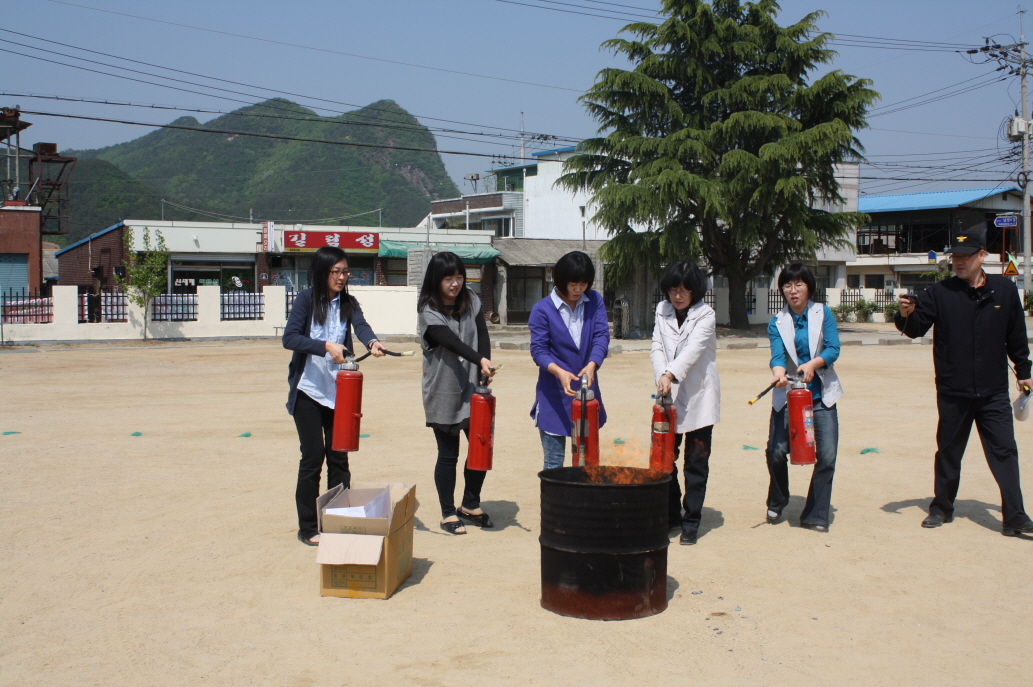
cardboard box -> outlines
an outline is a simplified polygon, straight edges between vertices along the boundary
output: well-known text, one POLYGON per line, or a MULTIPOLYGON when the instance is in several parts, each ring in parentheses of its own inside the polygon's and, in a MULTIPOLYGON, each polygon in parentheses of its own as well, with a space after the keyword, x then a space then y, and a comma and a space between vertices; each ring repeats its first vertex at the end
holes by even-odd
POLYGON ((320 567, 320 595, 350 598, 368 598, 387 599, 408 578, 412 570, 414 515, 418 507, 414 485, 393 484, 357 483, 347 491, 340 485, 320 496, 316 502, 321 535, 316 560, 320 567), (327 508, 362 506, 370 502, 385 489, 389 489, 391 505, 388 518, 348 517, 324 514, 327 508))

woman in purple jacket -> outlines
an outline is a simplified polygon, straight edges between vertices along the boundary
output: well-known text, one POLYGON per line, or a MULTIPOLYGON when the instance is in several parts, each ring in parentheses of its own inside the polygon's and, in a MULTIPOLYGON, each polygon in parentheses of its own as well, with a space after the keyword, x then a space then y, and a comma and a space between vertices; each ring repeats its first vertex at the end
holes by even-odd
POLYGON ((580 251, 574 251, 562 256, 553 269, 554 291, 532 308, 529 320, 532 359, 540 368, 535 401, 530 413, 540 431, 544 455, 544 469, 563 466, 566 441, 572 430, 571 409, 572 401, 580 387, 580 378, 585 375, 600 405, 599 426, 604 425, 606 418, 596 374, 608 352, 609 330, 606 311, 601 294, 591 289, 596 269, 588 255, 580 251))

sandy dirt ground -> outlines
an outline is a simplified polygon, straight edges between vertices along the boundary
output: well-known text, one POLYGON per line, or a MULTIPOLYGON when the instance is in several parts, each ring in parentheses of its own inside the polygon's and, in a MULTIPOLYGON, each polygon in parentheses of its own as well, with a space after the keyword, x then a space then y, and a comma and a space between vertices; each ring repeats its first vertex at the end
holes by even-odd
MULTIPOLYGON (((298 455, 296 431, 284 408, 288 354, 275 341, 104 346, 52 346, 0 354, 0 431, 0 464, 0 685, 442 685, 1029 685, 1033 674, 1033 540, 1001 537, 999 495, 975 437, 970 441, 954 523, 932 531, 918 527, 931 495, 935 417, 930 347, 847 346, 837 367, 847 392, 839 404, 841 428, 831 533, 822 535, 797 526, 810 469, 792 467, 788 522, 764 523, 767 477, 763 459, 769 404, 745 405, 767 382, 767 350, 721 350, 722 421, 715 429, 710 481, 699 544, 669 548, 669 609, 653 618, 610 623, 568 619, 539 608, 539 440, 528 416, 536 371, 526 352, 498 350, 496 468, 488 476, 482 498, 498 527, 455 538, 442 532, 432 481, 434 437, 422 424, 419 358, 373 360, 362 366, 366 376, 362 450, 351 457, 355 480, 415 482, 422 505, 417 514, 413 575, 389 601, 320 598, 314 550, 297 542, 293 495, 298 455)), ((614 355, 600 372, 609 417, 602 443, 622 437, 634 459, 647 444, 651 382, 647 353, 614 355)), ((1027 498, 1033 495, 1033 422, 1017 424, 1027 498)))

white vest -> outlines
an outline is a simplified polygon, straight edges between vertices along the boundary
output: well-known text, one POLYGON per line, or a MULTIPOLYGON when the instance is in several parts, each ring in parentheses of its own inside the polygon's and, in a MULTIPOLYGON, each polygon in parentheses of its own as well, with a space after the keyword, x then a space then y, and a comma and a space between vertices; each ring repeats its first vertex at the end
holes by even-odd
MULTIPOLYGON (((787 304, 775 318, 777 327, 787 353, 787 376, 795 374, 799 363, 796 350, 795 337, 795 327, 790 309, 787 304)), ((823 328, 824 320, 824 305, 808 301, 806 313, 808 317, 808 342, 812 361, 824 350, 823 328)), ((816 370, 815 374, 822 386, 821 402, 827 407, 832 407, 843 393, 838 377, 831 364, 816 370)), ((774 389, 772 395, 772 405, 775 410, 781 410, 786 404, 788 387, 774 389)))

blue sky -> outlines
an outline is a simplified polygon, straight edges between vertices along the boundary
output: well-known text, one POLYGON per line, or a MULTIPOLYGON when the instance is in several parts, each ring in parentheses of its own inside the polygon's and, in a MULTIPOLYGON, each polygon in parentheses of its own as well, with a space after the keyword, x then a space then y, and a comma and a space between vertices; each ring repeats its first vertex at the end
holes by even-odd
MULTIPOLYGON (((430 126, 443 124, 433 119, 463 122, 461 129, 487 131, 483 127, 519 128, 521 111, 528 131, 576 137, 593 134, 595 127, 576 100, 602 67, 623 65, 597 46, 624 26, 622 21, 541 9, 543 0, 515 0, 539 5, 538 9, 491 0, 300 0, 290 3, 261 0, 167 0, 161 3, 119 0, 19 0, 6 5, 0 28, 111 54, 271 89, 238 89, 272 98, 278 90, 358 105, 391 98, 430 126), (205 31, 117 15, 111 11, 210 29, 205 31), (265 40, 239 38, 210 31, 247 35, 265 40), (383 60, 427 66, 433 70, 390 63, 383 60)), ((1000 123, 1018 106, 1019 86, 1015 78, 932 104, 874 117, 861 137, 872 162, 961 167, 993 159, 1000 123)), ((825 1, 784 0, 780 20, 785 25, 816 9, 827 12, 819 27, 832 33, 970 44, 994 35, 1003 43, 1019 36, 1019 21, 1014 0, 906 0, 825 1)), ((3 76, 0 92, 45 94, 230 110, 241 104, 114 78, 31 59, 29 54, 111 72, 115 70, 13 45, 13 41, 86 57, 85 53, 0 32, 0 48, 22 54, 0 53, 3 76)), ((974 85, 996 65, 976 66, 952 52, 903 51, 840 46, 834 68, 874 80, 884 106, 967 80, 974 85)), ((26 115, 35 125, 22 136, 25 148, 35 141, 53 141, 63 149, 100 147, 136 138, 149 130, 127 125, 51 118, 26 115)), ((0 96, 0 104, 34 110, 163 123, 185 113, 0 96)), ((995 185, 991 183, 917 183, 862 180, 862 191, 872 193, 995 185)), ((462 176, 488 168, 488 159, 445 154, 448 171, 463 191, 471 191, 462 176)), ((513 154, 510 142, 485 143, 438 138, 439 149, 513 154)), ((1012 167, 989 166, 969 178, 996 179, 1012 167)), ((931 170, 903 168, 880 176, 926 177, 931 170)), ((620 5, 658 9, 654 0, 612 0, 620 5)), ((352 108, 324 103, 324 115, 352 108)), ((591 0, 567 0, 573 4, 607 7, 591 0)), ((303 98, 291 98, 310 106, 319 104, 303 98)), ((216 115, 196 115, 202 122, 216 115)))

